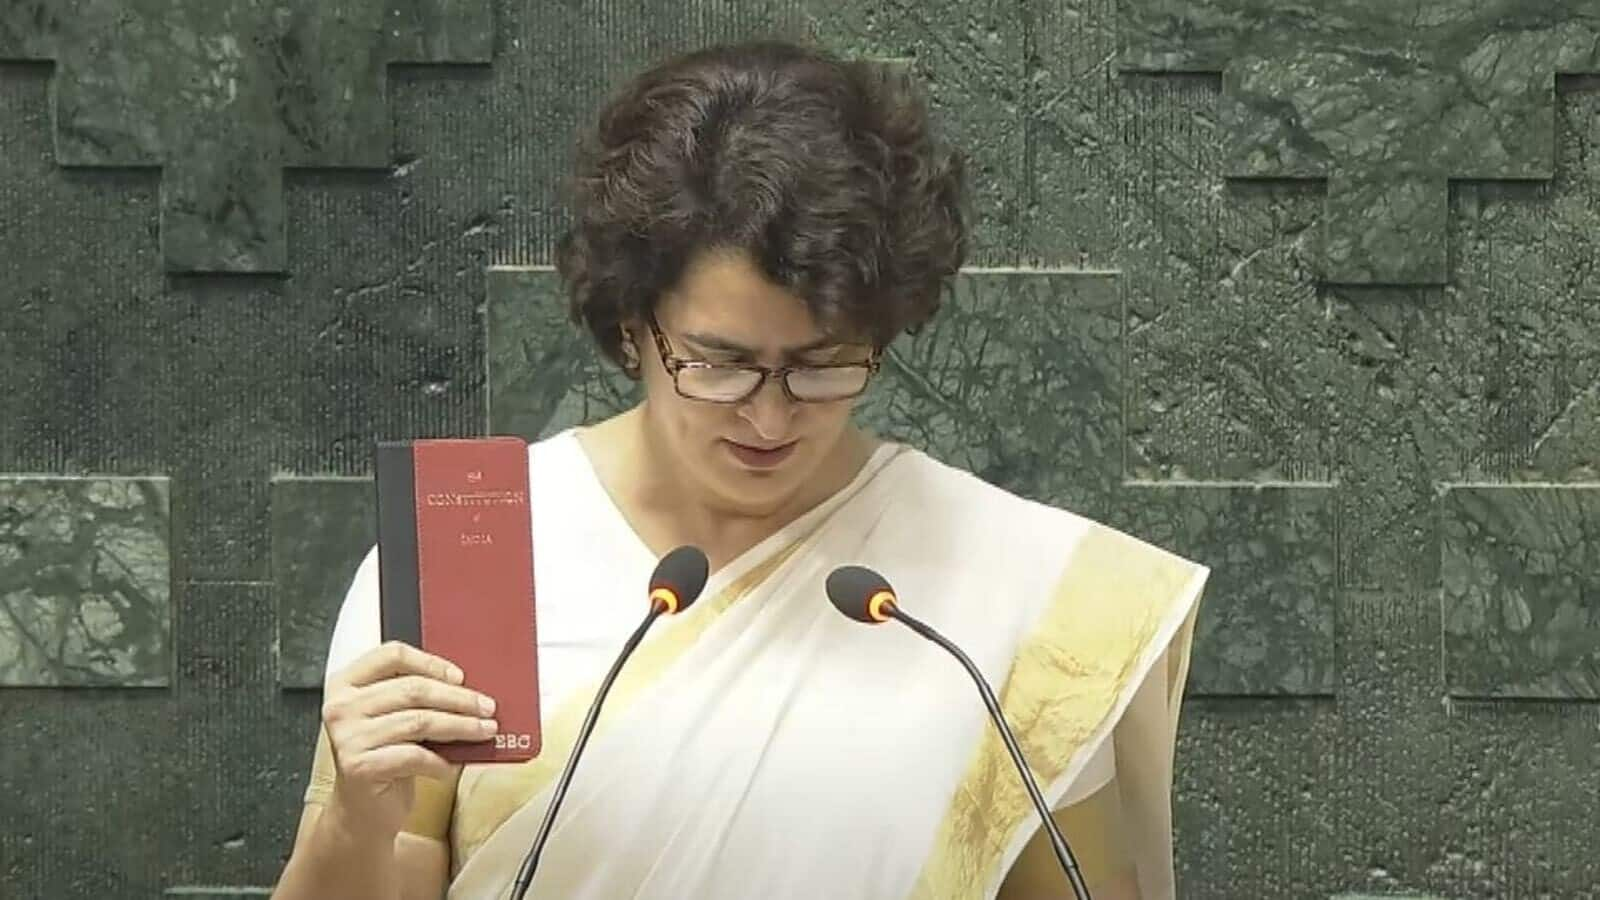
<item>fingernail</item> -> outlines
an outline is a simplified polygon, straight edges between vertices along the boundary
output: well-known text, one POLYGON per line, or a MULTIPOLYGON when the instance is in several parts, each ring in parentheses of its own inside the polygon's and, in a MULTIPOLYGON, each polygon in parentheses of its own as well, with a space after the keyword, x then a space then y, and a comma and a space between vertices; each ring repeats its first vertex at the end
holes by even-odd
POLYGON ((478 702, 481 712, 484 716, 488 716, 492 715, 495 709, 495 703, 493 699, 489 697, 480 695, 478 702))
POLYGON ((492 719, 481 719, 480 724, 481 730, 486 733, 491 733, 495 731, 497 727, 497 723, 492 719))
POLYGON ((451 664, 447 670, 448 679, 455 683, 460 683, 464 681, 464 674, 460 668, 451 664))

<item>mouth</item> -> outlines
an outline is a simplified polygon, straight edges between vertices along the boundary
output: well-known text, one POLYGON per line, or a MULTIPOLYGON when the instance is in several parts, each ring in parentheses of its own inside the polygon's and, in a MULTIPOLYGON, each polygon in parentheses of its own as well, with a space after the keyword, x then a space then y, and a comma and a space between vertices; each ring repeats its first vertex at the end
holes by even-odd
POLYGON ((722 443, 727 447, 735 459, 747 467, 757 469, 770 469, 780 464, 791 455, 798 442, 794 441, 772 447, 752 446, 729 440, 723 439, 722 443))

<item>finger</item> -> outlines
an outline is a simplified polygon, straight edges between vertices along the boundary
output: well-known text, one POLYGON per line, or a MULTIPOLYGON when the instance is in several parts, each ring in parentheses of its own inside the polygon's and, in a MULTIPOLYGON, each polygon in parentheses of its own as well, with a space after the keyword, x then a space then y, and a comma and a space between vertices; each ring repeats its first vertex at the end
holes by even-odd
POLYGON ((389 713, 369 719, 357 739, 362 747, 373 748, 402 743, 426 741, 483 741, 493 736, 498 726, 492 719, 429 710, 410 709, 389 713))
POLYGON ((462 684, 463 676, 461 670, 450 661, 398 641, 390 641, 364 654, 346 668, 342 677, 347 683, 359 687, 402 675, 423 675, 453 684, 462 684))
POLYGON ((346 763, 340 773, 343 777, 374 782, 383 782, 405 777, 418 776, 429 777, 448 782, 452 778, 455 767, 436 752, 417 744, 393 744, 372 749, 357 755, 346 763))
POLYGON ((493 700, 482 693, 463 687, 447 684, 421 675, 410 675, 393 678, 372 685, 359 692, 359 713, 371 718, 406 709, 429 709, 471 716, 490 717, 496 709, 493 700))

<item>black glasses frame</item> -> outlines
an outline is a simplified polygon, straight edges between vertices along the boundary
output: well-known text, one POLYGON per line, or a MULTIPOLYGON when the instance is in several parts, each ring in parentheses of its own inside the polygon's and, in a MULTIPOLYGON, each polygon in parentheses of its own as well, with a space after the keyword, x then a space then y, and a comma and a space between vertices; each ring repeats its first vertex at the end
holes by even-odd
POLYGON ((875 349, 866 361, 861 362, 790 365, 771 367, 753 363, 718 363, 681 357, 673 353, 669 343, 652 314, 648 320, 648 326, 663 366, 672 377, 675 390, 681 397, 702 402, 732 405, 746 402, 764 387, 769 379, 776 377, 786 397, 794 403, 831 403, 852 399, 864 393, 881 364, 880 353, 875 349), (867 377, 863 381, 862 388, 850 394, 823 400, 813 400, 797 396, 788 381, 790 373, 801 371, 832 370, 833 369, 865 369, 867 377), (686 370, 736 370, 754 373, 760 376, 749 391, 739 397, 730 399, 712 399, 685 392, 679 380, 679 373, 686 370))

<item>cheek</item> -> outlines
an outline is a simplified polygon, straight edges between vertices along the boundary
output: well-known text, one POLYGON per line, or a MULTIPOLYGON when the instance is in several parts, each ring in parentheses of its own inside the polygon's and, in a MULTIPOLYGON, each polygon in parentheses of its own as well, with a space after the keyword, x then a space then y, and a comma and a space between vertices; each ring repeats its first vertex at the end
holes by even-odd
POLYGON ((661 411, 664 423, 675 441, 695 454, 703 452, 700 445, 716 442, 722 435, 734 432, 737 413, 734 407, 697 402, 677 395, 669 382, 662 396, 651 394, 651 403, 661 411))
POLYGON ((843 434, 851 419, 854 407, 852 403, 843 403, 834 405, 810 407, 803 410, 796 422, 796 432, 810 439, 812 453, 821 456, 827 454, 836 440, 843 434))
POLYGON ((816 407, 813 411, 814 420, 818 427, 827 430, 841 430, 849 423, 855 410, 856 400, 852 400, 816 407))

